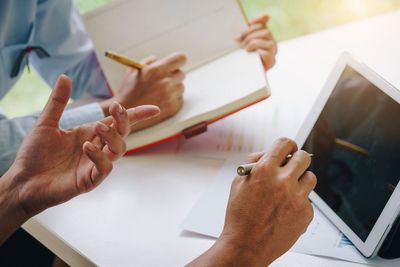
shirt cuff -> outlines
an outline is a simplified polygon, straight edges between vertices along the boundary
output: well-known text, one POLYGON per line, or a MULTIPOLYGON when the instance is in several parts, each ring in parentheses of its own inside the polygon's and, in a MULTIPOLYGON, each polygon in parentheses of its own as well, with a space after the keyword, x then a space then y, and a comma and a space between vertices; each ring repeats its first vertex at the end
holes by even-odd
POLYGON ((60 122, 60 129, 67 129, 75 127, 84 124, 93 122, 98 121, 104 118, 104 114, 102 109, 99 103, 94 103, 86 105, 65 111, 62 116, 60 122))

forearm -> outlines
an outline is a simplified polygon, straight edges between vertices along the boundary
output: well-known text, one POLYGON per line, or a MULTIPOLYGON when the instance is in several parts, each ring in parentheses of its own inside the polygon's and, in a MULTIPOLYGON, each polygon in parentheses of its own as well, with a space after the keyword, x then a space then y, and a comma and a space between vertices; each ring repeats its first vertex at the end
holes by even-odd
POLYGON ((29 219, 29 218, 19 204, 17 187, 15 189, 15 183, 13 182, 17 174, 13 173, 13 171, 9 169, 0 179, 0 245, 2 245, 23 223, 29 219))

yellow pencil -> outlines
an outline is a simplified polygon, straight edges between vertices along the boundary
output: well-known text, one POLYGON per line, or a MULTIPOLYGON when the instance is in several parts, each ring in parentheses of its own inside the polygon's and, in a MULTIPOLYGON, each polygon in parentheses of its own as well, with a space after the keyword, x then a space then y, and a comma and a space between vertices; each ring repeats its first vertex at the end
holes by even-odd
POLYGON ((109 51, 105 51, 105 56, 117 62, 126 66, 138 69, 143 69, 147 66, 134 61, 121 55, 114 52, 109 51))

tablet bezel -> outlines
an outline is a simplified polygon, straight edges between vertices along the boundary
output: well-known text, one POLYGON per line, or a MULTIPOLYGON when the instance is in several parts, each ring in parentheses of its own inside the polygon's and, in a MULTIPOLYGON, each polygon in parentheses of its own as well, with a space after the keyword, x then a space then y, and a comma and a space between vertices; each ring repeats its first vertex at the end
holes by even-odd
MULTIPOLYGON (((295 140, 299 148, 303 146, 316 122, 327 102, 343 72, 346 66, 350 67, 361 74, 365 78, 390 97, 400 104, 400 92, 367 66, 358 62, 348 53, 344 52, 340 57, 335 66, 321 92, 317 98, 311 110, 307 116, 295 140)), ((390 198, 364 243, 355 233, 322 199, 314 190, 310 195, 310 199, 347 237, 365 257, 371 257, 375 256, 386 235, 390 231, 391 225, 395 220, 400 210, 400 181, 390 198)))

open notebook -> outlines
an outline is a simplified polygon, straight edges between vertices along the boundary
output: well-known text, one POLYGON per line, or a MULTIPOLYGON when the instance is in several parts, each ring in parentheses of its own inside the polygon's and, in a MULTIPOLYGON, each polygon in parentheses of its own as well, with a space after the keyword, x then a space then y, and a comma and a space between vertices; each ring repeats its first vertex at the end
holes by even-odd
POLYGON ((187 72, 185 82, 184 105, 180 111, 173 117, 152 127, 131 134, 127 139, 128 150, 133 151, 180 136, 184 130, 201 123, 206 125, 268 97, 269 93, 262 64, 258 55, 254 53, 248 53, 240 49, 234 39, 237 34, 246 29, 247 23, 243 15, 239 2, 231 0, 117 0, 83 16, 90 36, 94 43, 96 54, 104 71, 111 88, 115 90, 120 87, 125 71, 125 67, 103 56, 106 50, 111 50, 135 59, 141 59, 151 55, 161 58, 175 51, 183 52, 188 57, 188 62, 183 69, 187 72))

